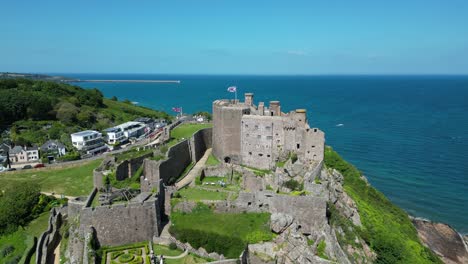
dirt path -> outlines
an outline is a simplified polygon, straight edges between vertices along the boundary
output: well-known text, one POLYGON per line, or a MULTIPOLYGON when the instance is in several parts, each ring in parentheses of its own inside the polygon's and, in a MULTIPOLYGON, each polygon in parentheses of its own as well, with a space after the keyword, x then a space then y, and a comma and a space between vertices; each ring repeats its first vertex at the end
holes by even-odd
POLYGON ((210 149, 207 149, 204 155, 195 165, 190 171, 182 180, 175 184, 177 190, 189 184, 193 181, 194 181, 197 176, 199 176, 208 158, 212 151, 211 147, 210 149))
POLYGON ((54 264, 60 264, 60 247, 61 243, 59 243, 55 249, 54 252, 54 264))
POLYGON ((49 196, 53 196, 60 199, 61 198, 68 198, 66 199, 70 200, 77 198, 72 196, 67 196, 59 194, 52 193, 46 192, 40 192, 43 194, 49 196))

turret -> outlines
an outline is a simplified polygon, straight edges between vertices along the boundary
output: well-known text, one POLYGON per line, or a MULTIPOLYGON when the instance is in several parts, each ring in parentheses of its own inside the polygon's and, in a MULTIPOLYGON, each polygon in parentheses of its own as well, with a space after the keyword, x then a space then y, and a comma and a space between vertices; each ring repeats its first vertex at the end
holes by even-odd
POLYGON ((271 115, 274 116, 281 116, 281 112, 280 103, 279 101, 270 101, 270 105, 269 108, 271 112, 271 115))
POLYGON ((254 94, 252 93, 245 93, 245 104, 249 106, 253 106, 253 105, 254 101, 253 103, 254 94))

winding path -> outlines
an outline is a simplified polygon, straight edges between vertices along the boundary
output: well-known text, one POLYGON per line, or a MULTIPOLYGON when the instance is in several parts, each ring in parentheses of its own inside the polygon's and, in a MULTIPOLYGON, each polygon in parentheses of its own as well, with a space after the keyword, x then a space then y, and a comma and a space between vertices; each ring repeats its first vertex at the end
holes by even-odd
POLYGON ((190 171, 183 179, 175 184, 176 189, 178 190, 188 185, 193 181, 194 181, 197 176, 199 176, 206 162, 212 151, 212 149, 210 148, 206 150, 206 151, 202 158, 200 159, 190 171))

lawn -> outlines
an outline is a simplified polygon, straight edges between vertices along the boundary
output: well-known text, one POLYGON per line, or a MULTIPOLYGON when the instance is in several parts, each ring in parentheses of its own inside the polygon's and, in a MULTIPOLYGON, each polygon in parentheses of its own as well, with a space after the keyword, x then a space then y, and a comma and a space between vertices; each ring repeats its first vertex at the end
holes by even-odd
POLYGON ((167 145, 171 146, 175 144, 180 140, 182 139, 186 139, 190 137, 196 132, 199 130, 206 128, 212 127, 212 123, 204 124, 195 124, 188 123, 184 124, 181 124, 171 131, 171 141, 167 145))
POLYGON ((166 259, 165 258, 164 263, 169 264, 188 264, 203 263, 207 263, 209 260, 196 256, 195 255, 190 253, 190 254, 185 257, 181 259, 166 259))
POLYGON ((206 162, 206 165, 209 166, 214 166, 220 164, 220 161, 212 154, 210 154, 206 162))
POLYGON ((54 167, 38 169, 24 170, 0 174, 0 186, 6 186, 12 182, 25 182, 27 181, 39 183, 42 191, 71 196, 79 196, 88 195, 91 191, 93 187, 93 169, 99 166, 102 160, 98 159, 92 161, 70 165, 65 165, 65 167, 54 167))
POLYGON ((211 200, 226 200, 228 195, 226 192, 219 192, 214 190, 212 191, 194 188, 183 188, 177 192, 183 199, 192 200, 190 201, 211 200))
POLYGON ((0 254, 0 263, 4 263, 17 257, 22 257, 25 252, 33 243, 33 237, 39 237, 47 229, 48 223, 49 213, 47 212, 41 215, 37 218, 29 223, 24 229, 20 228, 15 232, 5 236, 0 236, 0 250, 9 245, 14 246, 14 251, 5 257, 0 254))
POLYGON ((223 254, 227 257, 238 257, 248 242, 252 244, 264 241, 269 241, 274 238, 269 226, 270 213, 213 213, 207 205, 199 204, 191 213, 171 212, 171 219, 172 225, 169 231, 183 242, 189 242, 192 246, 197 247, 202 246, 209 252, 215 251, 223 254))

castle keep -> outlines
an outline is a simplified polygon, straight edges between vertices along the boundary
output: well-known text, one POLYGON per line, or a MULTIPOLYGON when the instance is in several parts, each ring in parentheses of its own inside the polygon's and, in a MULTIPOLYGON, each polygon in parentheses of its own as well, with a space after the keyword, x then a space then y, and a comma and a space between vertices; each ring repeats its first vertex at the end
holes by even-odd
POLYGON ((259 102, 258 106, 254 105, 253 93, 246 93, 244 103, 237 100, 217 100, 213 102, 213 152, 216 157, 228 163, 242 164, 262 169, 269 169, 274 167, 277 161, 284 160, 291 153, 296 153, 299 160, 305 163, 319 163, 323 160, 325 139, 322 131, 317 128, 310 128, 305 109, 299 109, 283 114, 279 101, 270 101, 269 107, 265 106, 264 102, 259 102))

